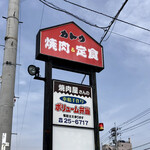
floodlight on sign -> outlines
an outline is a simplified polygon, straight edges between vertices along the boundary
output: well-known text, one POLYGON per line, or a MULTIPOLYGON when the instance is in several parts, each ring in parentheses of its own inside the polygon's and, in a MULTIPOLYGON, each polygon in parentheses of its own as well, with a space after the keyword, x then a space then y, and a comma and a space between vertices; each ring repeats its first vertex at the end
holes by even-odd
POLYGON ((38 77, 39 76, 39 72, 40 68, 33 65, 30 65, 28 68, 28 72, 31 76, 35 76, 38 77))

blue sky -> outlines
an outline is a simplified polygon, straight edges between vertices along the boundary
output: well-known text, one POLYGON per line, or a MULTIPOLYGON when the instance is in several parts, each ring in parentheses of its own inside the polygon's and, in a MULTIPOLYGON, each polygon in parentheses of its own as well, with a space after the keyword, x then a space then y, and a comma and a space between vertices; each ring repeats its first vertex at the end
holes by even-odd
MULTIPOLYGON (((131 118, 150 107, 150 68, 149 70, 150 62, 150 32, 126 24, 118 21, 116 21, 113 32, 144 42, 146 44, 117 35, 110 32, 102 43, 104 50, 104 57, 105 69, 101 72, 97 74, 97 83, 99 115, 99 120, 105 124, 105 130, 101 134, 102 137, 108 130, 114 126, 114 122, 118 125, 131 118)), ((12 137, 12 150, 26 150, 24 149, 40 150, 42 146, 43 106, 44 82, 35 80, 27 73, 27 67, 31 64, 41 67, 41 76, 44 76, 44 62, 35 60, 36 35, 40 28, 48 27, 68 22, 73 21, 77 24, 97 41, 99 42, 103 34, 103 30, 90 26, 70 16, 47 7, 37 0, 21 0, 20 7, 20 21, 24 22, 19 27, 19 31, 18 52, 17 61, 21 66, 17 66, 16 77, 15 95, 20 97, 15 104, 13 118, 13 132, 17 132, 19 134, 12 137)), ((138 0, 133 0, 128 2, 119 16, 119 19, 144 27, 149 29, 150 20, 149 19, 150 10, 149 8, 150 4, 149 0, 142 1, 138 0)), ((112 19, 82 9, 67 3, 62 0, 50 1, 60 7, 84 19, 93 24, 104 27, 108 26, 111 20, 112 19)), ((100 12, 113 16, 117 13, 124 1, 122 0, 84 0, 80 1, 74 0, 73 2, 100 12)), ((150 141, 150 127, 148 123, 142 127, 136 129, 125 133, 121 136, 123 140, 128 140, 129 136, 134 147, 146 143, 150 141)), ((53 69, 53 78, 81 83, 82 79, 84 75, 53 69)), ((0 44, 2 45, 6 44, 4 40, 6 28, 6 20, 1 17, 0 20, 0 44)), ((0 12, 1 16, 7 16, 8 0, 0 1, 0 12)), ((3 55, 3 47, 0 47, 0 76, 2 71, 3 55)), ((136 122, 134 124, 150 118, 150 115, 147 115, 136 122)), ((88 84, 88 78, 86 78, 84 83, 88 84)), ((148 144, 147 146, 142 148, 150 147, 148 144)))

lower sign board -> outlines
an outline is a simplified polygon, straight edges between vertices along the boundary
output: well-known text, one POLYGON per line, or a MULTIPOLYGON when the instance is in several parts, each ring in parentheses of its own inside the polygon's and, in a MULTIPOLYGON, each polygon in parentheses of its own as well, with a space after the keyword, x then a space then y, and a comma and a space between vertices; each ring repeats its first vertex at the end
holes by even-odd
POLYGON ((94 129, 84 128, 67 127, 65 126, 54 126, 53 129, 53 150, 95 150, 94 135, 94 129))
POLYGON ((93 106, 92 93, 92 89, 91 87, 82 85, 59 81, 54 80, 53 83, 53 90, 54 88, 53 95, 53 124, 67 126, 71 126, 89 128, 94 128, 93 117, 93 106))

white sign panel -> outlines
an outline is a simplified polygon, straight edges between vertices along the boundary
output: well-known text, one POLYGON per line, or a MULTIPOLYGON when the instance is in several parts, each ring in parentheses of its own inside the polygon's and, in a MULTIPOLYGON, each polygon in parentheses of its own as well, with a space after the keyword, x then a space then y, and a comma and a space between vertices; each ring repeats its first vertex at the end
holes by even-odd
POLYGON ((94 128, 93 117, 93 104, 91 88, 92 87, 80 85, 78 84, 74 84, 66 82, 54 81, 53 86, 54 91, 53 96, 53 124, 68 126, 73 126, 90 128, 94 128))
POLYGON ((94 137, 94 129, 87 129, 77 128, 67 127, 53 126, 53 150, 95 150, 94 137))

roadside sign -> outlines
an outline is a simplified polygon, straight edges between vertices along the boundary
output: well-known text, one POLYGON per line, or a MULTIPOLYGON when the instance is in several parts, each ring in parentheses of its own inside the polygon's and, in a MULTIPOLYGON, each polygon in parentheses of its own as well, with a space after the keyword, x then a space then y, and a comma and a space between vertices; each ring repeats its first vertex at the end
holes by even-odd
POLYGON ((53 90, 54 88, 53 95, 53 124, 67 126, 71 126, 89 128, 94 128, 93 117, 93 103, 92 96, 91 87, 82 85, 59 81, 54 80, 53 83, 53 90))
MULTIPOLYGON (((40 30, 37 36, 37 42, 36 59, 43 60, 50 58, 52 60, 64 60, 64 63, 68 63, 68 65, 73 65, 71 66, 75 65, 69 63, 76 63, 85 65, 95 69, 98 73, 100 71, 104 68, 103 59, 103 51, 102 46, 83 30, 73 22, 69 22, 71 23, 68 23, 40 30)), ((80 64, 79 67, 80 69, 80 64)))

